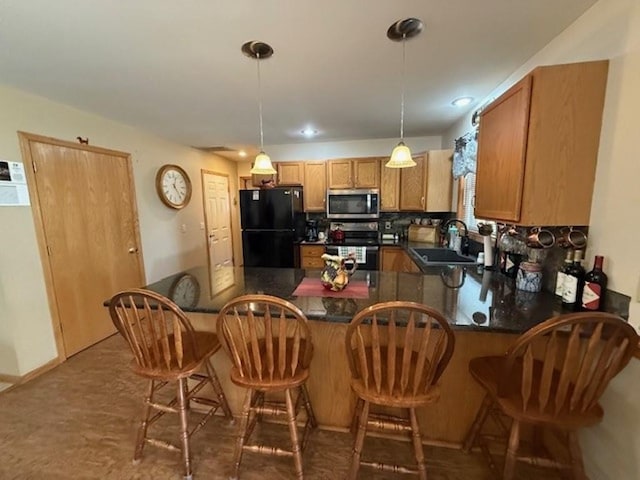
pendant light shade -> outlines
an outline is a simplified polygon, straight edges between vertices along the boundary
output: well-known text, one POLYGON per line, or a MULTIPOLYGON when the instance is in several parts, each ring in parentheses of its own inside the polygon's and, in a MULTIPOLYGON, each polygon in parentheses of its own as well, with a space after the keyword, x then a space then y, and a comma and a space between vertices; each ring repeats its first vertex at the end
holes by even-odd
POLYGON ((265 43, 257 41, 243 43, 242 51, 245 55, 257 60, 258 91, 259 121, 260 139, 260 152, 256 157, 249 173, 253 174, 268 175, 277 173, 273 165, 269 156, 264 152, 262 108, 261 80, 260 69, 260 60, 270 58, 273 54, 273 50, 271 46, 265 43))
POLYGON ((412 158, 410 148, 404 144, 404 127, 405 93, 405 45, 407 39, 418 35, 423 29, 424 25, 421 20, 414 18, 407 18, 409 19, 400 20, 392 24, 387 31, 387 37, 393 41, 402 41, 402 83, 401 106, 400 133, 400 140, 397 146, 393 150, 390 158, 385 166, 389 168, 404 168, 416 166, 416 162, 412 158))

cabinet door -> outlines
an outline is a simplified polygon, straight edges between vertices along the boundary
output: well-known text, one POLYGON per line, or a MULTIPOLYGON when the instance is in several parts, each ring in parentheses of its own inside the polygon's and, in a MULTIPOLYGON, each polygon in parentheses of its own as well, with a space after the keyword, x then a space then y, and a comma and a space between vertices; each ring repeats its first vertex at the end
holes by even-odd
POLYGON ((385 167, 386 160, 381 160, 380 165, 381 172, 380 179, 380 210, 384 212, 387 211, 399 211, 399 198, 400 176, 400 169, 394 168, 389 168, 385 167))
POLYGON ((318 162, 304 162, 304 177, 305 179, 303 197, 304 195, 304 210, 308 212, 313 211, 325 212, 326 192, 327 181, 326 178, 326 163, 322 161, 318 162))
POLYGON ((520 218, 525 167, 525 162, 531 91, 531 75, 524 78, 486 108, 481 115, 478 140, 475 213, 475 217, 517 222, 520 218))
POLYGON ((362 158, 360 159, 354 159, 352 163, 352 167, 354 179, 354 186, 357 188, 380 188, 380 175, 379 158, 362 158))
POLYGON ((304 185, 304 167, 303 162, 283 162, 277 164, 278 178, 278 184, 285 185, 304 185))
POLYGON ((425 212, 447 212, 452 210, 452 158, 453 150, 449 149, 446 150, 437 150, 429 151, 425 157, 427 163, 426 172, 427 181, 426 202, 425 212))
POLYGON ((423 211, 425 207, 426 173, 425 162, 423 158, 415 158, 417 165, 414 167, 401 169, 400 178, 400 191, 399 206, 401 211, 423 211))
POLYGON ((352 164, 351 159, 341 159, 337 160, 330 160, 327 162, 328 180, 328 188, 333 189, 340 189, 351 188, 353 187, 352 168, 352 164))

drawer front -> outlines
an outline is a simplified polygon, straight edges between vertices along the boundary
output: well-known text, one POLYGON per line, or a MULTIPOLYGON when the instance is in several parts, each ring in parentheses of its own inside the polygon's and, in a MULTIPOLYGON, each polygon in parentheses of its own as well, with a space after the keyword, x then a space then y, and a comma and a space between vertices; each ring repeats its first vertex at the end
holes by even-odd
POLYGON ((325 263, 321 258, 317 257, 302 257, 301 262, 301 267, 303 268, 316 269, 320 269, 324 267, 325 263))
POLYGON ((325 251, 325 247, 323 246, 319 246, 315 245, 313 246, 301 246, 301 257, 317 257, 319 258, 325 251))

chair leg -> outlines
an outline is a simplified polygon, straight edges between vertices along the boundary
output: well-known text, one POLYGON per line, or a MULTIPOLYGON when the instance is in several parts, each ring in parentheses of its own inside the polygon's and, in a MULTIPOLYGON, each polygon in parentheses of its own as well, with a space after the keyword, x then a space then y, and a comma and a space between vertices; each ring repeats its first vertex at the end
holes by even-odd
POLYGON ((146 437, 148 426, 148 422, 151 410, 151 404, 153 400, 153 394, 155 385, 153 380, 149 380, 148 384, 147 393, 144 400, 144 404, 142 418, 138 429, 137 438, 133 461, 134 464, 139 463, 143 453, 143 449, 146 442, 146 437))
POLYGON ((190 449, 189 442, 188 420, 187 417, 187 398, 185 394, 185 385, 187 381, 186 377, 178 380, 178 387, 179 409, 181 429, 181 435, 182 451, 184 463, 184 480, 192 480, 190 449))
POLYGON ((303 479, 302 459, 300 442, 298 436, 295 409, 290 389, 286 389, 284 393, 285 397, 287 413, 287 417, 291 438, 294 461, 296 472, 296 478, 299 480, 303 479))
POLYGON ((360 416, 362 411, 364 400, 358 397, 350 429, 350 431, 352 435, 356 435, 358 429, 359 421, 360 416))
POLYGON ((514 419, 512 424, 507 451, 506 454, 503 480, 512 480, 514 479, 516 460, 520 438, 520 422, 514 419))
POLYGON ((469 453, 475 444, 477 438, 480 433, 489 413, 492 402, 491 398, 487 393, 483 400, 483 402, 477 414, 475 419, 466 436, 463 445, 463 452, 469 453))
POLYGON ((573 431, 568 433, 568 444, 571 464, 574 480, 587 480, 587 477, 584 468, 581 449, 579 443, 577 432, 573 431))
POLYGON ((318 425, 317 422, 310 399, 306 384, 302 384, 301 389, 303 397, 304 405, 310 424, 312 428, 317 428, 318 425))
POLYGON ((426 471, 424 454, 421 439, 420 429, 415 410, 415 408, 411 408, 409 409, 412 432, 412 437, 415 456, 417 463, 418 472, 420 480, 427 480, 427 475, 426 471))
POLYGON ((239 424, 234 455, 234 477, 235 479, 239 478, 239 472, 243 451, 243 447, 246 440, 246 432, 249 420, 249 415, 253 397, 253 390, 247 388, 246 392, 239 424))
POLYGON ((366 432, 370 405, 368 401, 363 401, 363 406, 359 416, 359 420, 358 429, 354 443, 354 447, 353 449, 351 463, 348 475, 348 480, 354 480, 357 478, 364 441, 364 439, 366 432))
POLYGON ((228 403, 220 382, 215 370, 210 363, 210 359, 207 359, 204 363, 208 375, 210 380, 211 385, 218 398, 218 401, 226 417, 232 421, 234 420, 234 418, 228 403))

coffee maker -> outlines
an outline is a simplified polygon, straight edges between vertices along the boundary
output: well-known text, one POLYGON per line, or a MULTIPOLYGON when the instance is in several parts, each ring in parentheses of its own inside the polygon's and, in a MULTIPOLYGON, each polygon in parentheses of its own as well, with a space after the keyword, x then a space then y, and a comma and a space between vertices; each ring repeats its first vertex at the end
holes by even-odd
POLYGON ((305 233, 306 241, 310 242, 314 242, 318 241, 318 224, 317 220, 308 220, 306 223, 306 229, 305 233))

